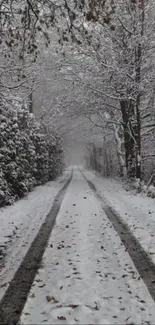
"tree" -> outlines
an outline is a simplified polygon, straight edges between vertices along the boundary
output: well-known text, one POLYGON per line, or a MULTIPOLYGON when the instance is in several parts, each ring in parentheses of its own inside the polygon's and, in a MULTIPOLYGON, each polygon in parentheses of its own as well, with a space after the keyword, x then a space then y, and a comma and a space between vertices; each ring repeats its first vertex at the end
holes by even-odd
MULTIPOLYGON (((153 84, 152 71, 151 72, 152 62, 150 62, 154 55, 154 43, 153 39, 154 31, 152 14, 154 6, 152 1, 143 1, 140 2, 124 1, 119 0, 116 5, 112 20, 108 25, 102 24, 104 14, 99 10, 98 19, 89 23, 76 31, 76 38, 80 38, 81 43, 77 43, 81 53, 87 58, 85 62, 87 66, 87 70, 81 79, 76 72, 75 82, 80 83, 89 91, 89 96, 91 96, 91 91, 102 98, 102 108, 95 107, 94 113, 105 118, 103 112, 107 112, 112 116, 114 125, 116 125, 116 121, 121 113, 120 128, 123 128, 125 155, 125 159, 127 171, 129 177, 141 177, 141 130, 143 127, 143 118, 144 112, 148 105, 147 98, 153 84), (88 79, 86 75, 90 74, 89 73, 91 69, 93 77, 88 79), (97 64, 98 69, 93 67, 97 64)), ((94 112, 90 105, 89 100, 89 110, 86 109, 89 116, 94 112)))
POLYGON ((115 7, 113 0, 100 0, 96 1, 92 0, 87 1, 83 0, 78 1, 76 0, 69 1, 65 0, 61 1, 41 0, 37 1, 33 0, 21 0, 20 3, 16 0, 9 0, 6 2, 2 0, 0 4, 0 19, 1 23, 0 27, 1 35, 1 43, 4 41, 8 47, 12 48, 21 45, 20 57, 23 57, 25 52, 30 54, 35 52, 36 56, 38 47, 37 42, 38 35, 42 35, 44 36, 46 47, 50 42, 48 30, 55 27, 59 33, 60 39, 60 43, 68 40, 66 33, 69 32, 70 36, 75 34, 71 32, 76 29, 81 19, 84 21, 97 21, 100 10, 104 11, 104 22, 108 23, 115 7))

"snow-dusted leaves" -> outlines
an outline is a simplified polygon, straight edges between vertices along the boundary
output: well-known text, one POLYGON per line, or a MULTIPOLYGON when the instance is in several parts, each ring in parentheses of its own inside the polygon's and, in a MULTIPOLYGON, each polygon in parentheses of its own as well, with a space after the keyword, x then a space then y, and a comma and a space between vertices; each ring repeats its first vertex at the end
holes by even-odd
POLYGON ((11 101, 2 103, 0 107, 0 184, 0 206, 11 204, 18 198, 23 196, 33 189, 34 186, 42 184, 56 177, 61 174, 63 167, 63 153, 61 141, 56 132, 52 129, 48 129, 43 125, 35 120, 34 114, 30 114, 26 105, 21 102, 17 104, 17 101, 9 100, 11 101))

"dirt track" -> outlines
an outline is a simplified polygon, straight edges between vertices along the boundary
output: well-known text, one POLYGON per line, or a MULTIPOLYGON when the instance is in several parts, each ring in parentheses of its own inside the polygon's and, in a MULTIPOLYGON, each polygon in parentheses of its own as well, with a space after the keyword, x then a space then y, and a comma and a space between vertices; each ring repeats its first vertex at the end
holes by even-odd
POLYGON ((28 294, 41 261, 44 252, 50 235, 54 225, 56 217, 58 213, 63 199, 67 188, 71 181, 73 172, 70 177, 62 188, 57 195, 55 199, 52 207, 50 212, 47 216, 45 221, 42 225, 38 233, 33 242, 20 266, 17 271, 6 292, 0 304, 0 324, 6 324, 13 325, 17 324, 20 318, 20 315, 24 306, 28 294))
POLYGON ((103 197, 100 196, 94 184, 86 178, 86 176, 82 173, 87 182, 97 198, 100 200, 103 209, 106 214, 117 232, 121 240, 132 260, 135 266, 144 282, 147 287, 149 292, 155 302, 155 266, 148 255, 141 246, 130 230, 126 223, 109 207, 104 202, 103 197))
MULTIPOLYGON (((63 199, 67 189, 72 179, 72 173, 70 177, 56 197, 52 208, 50 212, 47 216, 25 257, 9 286, 0 304, 0 324, 9 324, 13 325, 17 324, 24 306, 35 276, 38 269, 50 235, 53 227, 63 199)), ((139 243, 123 220, 118 216, 104 203, 104 199, 99 195, 93 183, 87 179, 83 172, 82 173, 88 184, 94 194, 100 202, 104 211, 113 225, 126 249, 135 265, 140 275, 147 287, 153 299, 155 300, 155 265, 151 261, 149 257, 142 248, 139 243)))

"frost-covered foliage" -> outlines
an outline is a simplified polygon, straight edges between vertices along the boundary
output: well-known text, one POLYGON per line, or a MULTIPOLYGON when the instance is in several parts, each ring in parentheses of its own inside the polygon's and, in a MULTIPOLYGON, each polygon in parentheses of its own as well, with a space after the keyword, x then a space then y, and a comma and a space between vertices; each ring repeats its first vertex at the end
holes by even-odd
POLYGON ((18 103, 14 100, 8 101, 1 101, 0 110, 0 206, 13 203, 16 198, 20 198, 33 189, 34 186, 43 184, 48 181, 53 179, 62 173, 63 166, 63 151, 61 141, 56 132, 51 129, 47 129, 44 125, 36 121, 34 115, 30 114, 26 106, 22 103, 18 103))
POLYGON ((155 198, 155 186, 153 185, 151 185, 152 179, 150 179, 149 183, 146 184, 144 180, 141 180, 137 178, 137 179, 133 180, 135 181, 133 183, 132 181, 127 183, 126 186, 127 184, 127 190, 133 190, 137 193, 142 193, 147 195, 148 197, 155 198))

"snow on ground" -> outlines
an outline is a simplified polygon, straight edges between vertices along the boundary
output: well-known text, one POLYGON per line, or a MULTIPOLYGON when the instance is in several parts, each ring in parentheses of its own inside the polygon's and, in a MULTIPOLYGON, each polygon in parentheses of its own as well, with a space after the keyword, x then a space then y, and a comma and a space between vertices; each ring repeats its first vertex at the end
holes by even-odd
POLYGON ((122 184, 115 180, 102 178, 89 171, 83 171, 87 178, 93 182, 97 189, 99 194, 106 200, 106 204, 112 208, 128 225, 147 253, 149 253, 150 257, 155 264, 155 200, 151 198, 147 197, 143 194, 138 194, 134 195, 132 192, 128 192, 123 188, 122 184))
POLYGON ((62 177, 55 181, 48 182, 46 185, 37 187, 23 199, 20 200, 13 205, 13 206, 1 208, 0 211, 0 242, 1 258, 3 257, 3 254, 6 253, 4 264, 2 263, 2 259, 0 261, 0 298, 1 298, 15 272, 19 266, 22 260, 30 246, 46 216, 50 210, 52 206, 54 199, 58 192, 62 187, 64 183, 70 175, 71 170, 67 170, 62 177))
POLYGON ((132 322, 138 324, 147 324, 155 322, 155 305, 148 291, 135 268, 119 237, 102 209, 100 202, 96 199, 82 175, 79 171, 75 170, 73 179, 67 191, 57 218, 56 224, 50 238, 47 248, 43 257, 42 264, 37 274, 21 317, 20 324, 131 324, 132 322))

